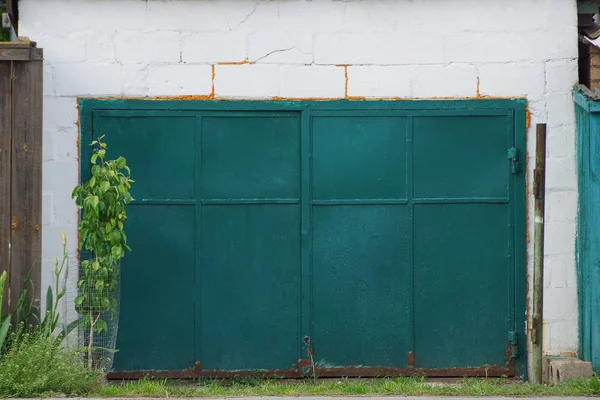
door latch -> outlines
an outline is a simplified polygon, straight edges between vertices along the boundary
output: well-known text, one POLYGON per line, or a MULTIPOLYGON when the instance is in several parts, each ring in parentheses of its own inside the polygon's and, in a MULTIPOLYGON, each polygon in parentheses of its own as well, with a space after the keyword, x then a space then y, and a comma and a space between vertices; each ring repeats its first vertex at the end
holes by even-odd
POLYGON ((515 331, 509 331, 508 334, 508 342, 510 350, 510 357, 514 359, 519 358, 521 354, 520 355, 519 337, 518 333, 515 331))
POLYGON ((517 148, 513 147, 508 149, 508 157, 511 163, 511 172, 512 174, 516 174, 522 171, 522 168, 521 163, 519 159, 519 152, 517 148))

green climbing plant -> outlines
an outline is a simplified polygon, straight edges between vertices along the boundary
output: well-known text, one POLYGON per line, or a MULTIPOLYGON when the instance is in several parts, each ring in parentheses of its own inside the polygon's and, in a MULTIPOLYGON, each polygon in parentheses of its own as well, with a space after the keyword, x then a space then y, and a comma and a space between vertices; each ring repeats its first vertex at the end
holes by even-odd
POLYGON ((106 331, 108 327, 106 319, 117 307, 118 278, 120 261, 125 256, 125 250, 130 250, 125 232, 126 209, 131 200, 130 189, 133 182, 130 178, 130 170, 123 156, 110 161, 106 158, 107 144, 103 142, 104 136, 92 141, 93 153, 91 157, 91 175, 89 180, 74 188, 72 195, 78 208, 83 211, 79 226, 80 237, 82 249, 89 251, 92 257, 82 261, 78 283, 78 294, 75 300, 75 307, 82 317, 84 326, 88 329, 87 346, 87 360, 89 368, 93 366, 92 352, 94 348, 94 335, 106 331))

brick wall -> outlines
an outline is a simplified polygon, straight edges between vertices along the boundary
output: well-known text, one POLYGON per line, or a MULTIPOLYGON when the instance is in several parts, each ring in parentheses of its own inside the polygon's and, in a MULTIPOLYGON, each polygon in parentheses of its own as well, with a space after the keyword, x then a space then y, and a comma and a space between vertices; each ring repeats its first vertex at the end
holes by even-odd
MULTIPOLYGON (((57 0, 20 0, 20 33, 36 40, 45 51, 44 182, 43 242, 44 274, 49 279, 48 261, 59 254, 61 230, 69 234, 71 251, 75 252, 77 213, 69 193, 78 180, 78 97, 126 96, 131 97, 192 95, 219 98, 271 98, 275 97, 312 98, 409 98, 499 96, 526 96, 531 116, 528 145, 528 155, 533 156, 535 123, 548 122, 548 146, 545 345, 546 353, 574 352, 577 348, 577 292, 574 262, 577 193, 575 163, 575 124, 571 88, 577 80, 577 17, 575 0, 461 0, 445 1, 375 0, 315 1, 293 0, 207 0, 203 1, 113 0, 79 1, 57 0)), ((529 160, 527 171, 531 184, 533 160, 529 160)), ((528 267, 531 272, 531 243, 528 244, 528 267)), ((531 238, 533 226, 530 214, 528 224, 531 238)), ((533 197, 529 195, 529 210, 533 210, 533 197)))

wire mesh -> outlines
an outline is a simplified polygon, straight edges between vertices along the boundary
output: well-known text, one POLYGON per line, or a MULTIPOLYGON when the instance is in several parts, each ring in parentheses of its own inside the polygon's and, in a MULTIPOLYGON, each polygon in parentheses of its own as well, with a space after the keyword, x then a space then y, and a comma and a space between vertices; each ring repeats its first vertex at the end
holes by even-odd
POLYGON ((61 310, 61 319, 66 330, 64 345, 69 348, 81 351, 82 356, 88 365, 90 359, 93 367, 108 371, 112 369, 116 348, 116 344, 119 320, 120 286, 119 272, 114 275, 115 283, 107 281, 104 288, 99 289, 79 284, 80 278, 83 278, 81 266, 75 273, 70 272, 67 282, 67 288, 61 310), (93 298, 94 301, 81 301, 81 298, 93 298), (106 302, 111 302, 112 306, 107 309, 106 302), (89 289, 84 291, 85 286, 89 289))

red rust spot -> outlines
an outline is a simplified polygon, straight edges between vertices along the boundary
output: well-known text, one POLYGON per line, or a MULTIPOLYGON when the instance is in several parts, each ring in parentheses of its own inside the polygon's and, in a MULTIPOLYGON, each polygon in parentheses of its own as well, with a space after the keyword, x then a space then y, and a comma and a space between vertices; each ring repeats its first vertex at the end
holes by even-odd
POLYGON ((407 364, 408 368, 413 369, 415 366, 414 352, 413 351, 409 351, 407 354, 407 364))

